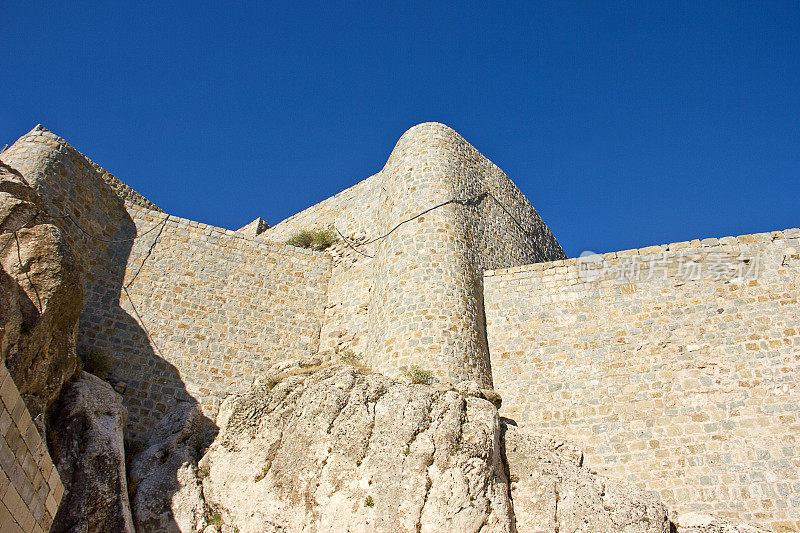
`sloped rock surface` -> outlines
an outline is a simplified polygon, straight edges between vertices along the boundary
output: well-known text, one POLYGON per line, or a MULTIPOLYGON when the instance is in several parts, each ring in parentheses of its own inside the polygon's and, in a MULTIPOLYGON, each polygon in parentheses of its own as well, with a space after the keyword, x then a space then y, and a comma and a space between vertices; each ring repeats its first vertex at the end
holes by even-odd
MULTIPOLYGON (((207 522, 222 531, 429 531, 601 533, 668 533, 669 526, 664 505, 635 488, 597 475, 581 466, 582 455, 577 448, 503 424, 490 397, 470 384, 425 386, 404 383, 345 364, 305 368, 289 361, 275 366, 244 396, 228 398, 216 419, 221 431, 195 471, 201 473, 207 522)), ((172 500, 173 509, 186 504, 172 500)))
POLYGON ((42 201, 19 173, 7 165, 0 163, 0 329, 0 358, 7 366, 34 420, 46 411, 61 391, 62 384, 74 375, 77 365, 77 356, 75 351, 77 326, 84 299, 80 269, 63 233, 48 215, 42 201))
POLYGON ((767 533, 767 530, 750 525, 738 523, 710 515, 690 512, 679 515, 676 520, 676 533, 767 533))
POLYGON ((126 415, 121 396, 114 391, 108 383, 93 375, 82 372, 78 378, 65 389, 53 419, 52 427, 58 439, 56 466, 66 490, 50 531, 71 533, 101 531, 134 532, 129 504, 125 470, 123 431, 126 415))
POLYGON ((524 533, 669 533, 669 524, 665 507, 659 500, 634 487, 596 474, 582 466, 582 454, 577 448, 566 443, 509 425, 505 427, 504 442, 511 482, 511 493, 514 504, 517 531, 524 533))
POLYGON ((197 469, 197 464, 208 427, 204 423, 205 419, 198 405, 182 401, 163 418, 152 432, 146 449, 135 456, 131 462, 129 476, 136 488, 133 504, 133 513, 138 532, 189 532, 202 531, 208 525, 206 519, 207 511, 203 497, 202 485, 197 469))
POLYGON ((261 379, 246 396, 227 401, 219 416, 220 433, 199 466, 210 473, 203 481, 206 504, 226 527, 247 531, 419 531, 498 532, 513 531, 513 517, 500 446, 500 422, 495 407, 488 401, 449 390, 438 390, 427 386, 402 384, 387 377, 342 365, 312 371, 286 364, 261 379))

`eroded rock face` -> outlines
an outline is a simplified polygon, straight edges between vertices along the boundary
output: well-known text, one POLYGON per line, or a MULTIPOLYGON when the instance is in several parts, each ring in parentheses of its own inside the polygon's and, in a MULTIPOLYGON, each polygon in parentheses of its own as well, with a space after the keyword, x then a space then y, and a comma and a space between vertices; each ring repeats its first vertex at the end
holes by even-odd
POLYGON ((20 174, 7 165, 0 163, 0 329, 0 357, 8 368, 34 420, 46 411, 61 391, 62 384, 74 375, 77 365, 77 356, 75 350, 77 326, 84 299, 80 269, 63 233, 48 215, 41 200, 20 174))
POLYGON ((159 423, 150 436, 146 449, 132 459, 130 469, 130 478, 136 489, 133 501, 133 513, 138 532, 200 532, 207 526, 207 511, 203 497, 202 484, 197 469, 197 464, 208 428, 200 408, 195 404, 184 402, 175 406, 159 423))
POLYGON ((274 366, 246 395, 231 397, 223 403, 216 422, 220 431, 202 458, 197 461, 206 431, 200 410, 186 403, 169 413, 154 432, 148 448, 134 459, 130 474, 138 489, 133 504, 137 530, 198 532, 329 531, 511 532, 594 533, 669 533, 665 506, 636 488, 597 475, 581 465, 583 455, 573 446, 505 425, 485 392, 468 383, 455 386, 409 384, 345 364, 309 366, 287 361, 274 366))
POLYGON ((305 368, 289 361, 275 366, 245 396, 229 398, 222 406, 216 423, 221 431, 195 470, 188 456, 182 466, 186 478, 172 494, 195 492, 196 483, 202 483, 203 498, 164 499, 174 515, 196 513, 204 505, 206 521, 196 520, 182 531, 200 531, 204 525, 230 531, 403 531, 504 532, 519 531, 587 533, 668 533, 669 527, 664 506, 637 490, 598 476, 580 466, 581 454, 577 449, 504 426, 487 394, 466 382, 455 387, 414 385, 346 365, 305 368), (503 449, 504 438, 509 447, 507 466, 503 449), (507 471, 515 481, 510 486, 507 471))
POLYGON ((582 465, 582 454, 577 448, 566 443, 508 425, 505 429, 504 441, 510 476, 517 530, 522 533, 669 533, 669 525, 666 509, 659 500, 630 485, 595 474, 582 465))
POLYGON ((51 531, 76 533, 81 532, 104 531, 134 532, 129 504, 126 478, 123 433, 126 415, 121 396, 115 392, 109 384, 94 375, 82 372, 79 377, 66 388, 52 419, 52 428, 57 438, 56 466, 66 490, 56 515, 51 531))
POLYGON ((731 521, 710 515, 690 512, 679 515, 676 520, 676 533, 767 533, 767 530, 750 525, 731 521))
POLYGON ((513 516, 500 448, 500 422, 495 407, 486 400, 426 386, 405 384, 342 364, 314 371, 286 365, 259 381, 247 396, 227 401, 217 421, 221 431, 199 467, 210 474, 203 480, 206 503, 224 524, 246 531, 413 531, 512 532, 513 516))

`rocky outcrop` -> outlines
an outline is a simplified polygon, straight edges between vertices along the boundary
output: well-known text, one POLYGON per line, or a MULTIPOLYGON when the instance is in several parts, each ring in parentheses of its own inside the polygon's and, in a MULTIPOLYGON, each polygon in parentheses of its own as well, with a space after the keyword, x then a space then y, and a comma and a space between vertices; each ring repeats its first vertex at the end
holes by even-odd
POLYGON ((126 415, 121 396, 114 391, 108 383, 93 375, 83 372, 64 392, 53 415, 51 426, 57 438, 56 467, 67 490, 55 518, 51 531, 72 533, 102 531, 134 532, 128 497, 128 491, 126 482, 123 431, 126 415))
POLYGON ((490 397, 474 383, 429 386, 409 384, 347 365, 309 367, 289 362, 274 366, 246 395, 227 399, 216 418, 220 432, 198 464, 195 460, 203 431, 199 411, 188 405, 169 414, 155 432, 148 449, 133 460, 130 477, 139 485, 133 506, 138 528, 143 531, 417 531, 500 532, 525 531, 665 533, 669 530, 664 507, 640 492, 594 474, 580 466, 580 454, 575 449, 504 426, 490 397), (503 450, 504 440, 510 448, 507 456, 503 450))
POLYGON ((77 368, 76 341, 77 324, 84 298, 80 269, 63 233, 48 215, 42 201, 19 173, 7 165, 0 163, 0 329, 0 360, 5 362, 30 412, 42 431, 41 416, 57 397, 64 382, 73 376, 77 368))
POLYGON ((153 430, 145 450, 135 456, 131 462, 129 476, 135 489, 133 501, 133 513, 138 532, 200 532, 207 526, 207 511, 203 496, 201 477, 198 472, 197 465, 208 428, 201 410, 195 403, 183 402, 174 407, 153 430))
POLYGON ((221 432, 200 464, 201 471, 209 474, 203 481, 206 503, 220 522, 243 531, 512 531, 513 518, 500 447, 500 422, 495 408, 488 401, 426 386, 410 385, 344 365, 306 370, 288 363, 259 380, 247 395, 227 401, 217 421, 221 432))
POLYGON ((731 521, 710 515, 690 512, 679 515, 675 522, 675 529, 676 533, 768 533, 767 530, 750 525, 731 521))
POLYGON ((579 449, 565 442, 535 434, 510 425, 505 427, 504 441, 511 482, 511 496, 513 500, 517 530, 521 533, 579 533, 666 533, 670 532, 666 510, 659 500, 634 487, 596 474, 582 465, 582 454, 579 449))

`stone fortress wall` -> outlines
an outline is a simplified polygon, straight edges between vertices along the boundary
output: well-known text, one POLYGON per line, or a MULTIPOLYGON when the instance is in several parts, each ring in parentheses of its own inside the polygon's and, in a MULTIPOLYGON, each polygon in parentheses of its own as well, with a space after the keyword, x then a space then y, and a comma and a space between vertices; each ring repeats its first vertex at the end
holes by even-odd
POLYGON ((35 128, 2 154, 2 160, 22 173, 57 216, 85 270, 87 301, 81 318, 79 351, 106 355, 112 361, 110 378, 129 409, 129 436, 140 437, 178 400, 195 401, 212 419, 222 398, 242 390, 267 366, 288 357, 355 351, 374 369, 395 376, 401 367, 416 364, 445 380, 473 379, 496 388, 504 398, 503 415, 585 445, 589 464, 653 490, 680 509, 723 511, 786 531, 800 530, 797 394, 796 383, 799 341, 797 230, 648 248, 605 255, 599 270, 597 260, 569 260, 533 207, 506 175, 449 127, 427 122, 403 134, 382 170, 372 177, 270 228, 258 220, 235 232, 168 215, 44 128, 35 128), (758 254, 762 271, 747 283, 685 279, 685 265, 676 255, 688 250, 701 256, 726 255, 729 264, 750 265, 730 256, 734 253, 758 254), (282 244, 297 230, 334 227, 345 238, 324 254, 282 244), (629 272, 634 256, 645 273, 634 280, 609 276, 608 271, 629 272))
POLYGON ((151 228, 157 228, 134 242, 122 285, 94 285, 92 296, 101 305, 85 306, 79 348, 118 355, 112 376, 125 383, 131 429, 144 434, 178 400, 195 399, 212 420, 220 403, 228 394, 242 392, 274 362, 316 353, 332 260, 321 253, 261 241, 230 231, 175 217, 166 218, 164 213, 127 205, 140 235, 151 228))
POLYGON ((565 257, 555 238, 523 194, 504 173, 454 131, 443 124, 425 123, 410 129, 400 138, 383 169, 372 177, 280 223, 261 234, 264 239, 281 241, 300 229, 334 227, 351 245, 338 246, 342 256, 334 263, 322 336, 323 348, 335 351, 349 348, 365 356, 365 362, 375 369, 396 377, 400 368, 417 365, 455 382, 470 378, 490 386, 491 372, 485 335, 482 289, 483 270, 565 257))
POLYGON ((400 367, 416 364, 454 382, 472 378, 490 386, 491 376, 483 319, 482 270, 562 257, 564 253, 527 199, 500 170, 452 130, 440 124, 424 124, 411 129, 401 138, 382 172, 256 236, 250 225, 235 232, 170 216, 40 125, 5 152, 2 160, 21 171, 47 202, 50 213, 62 217, 63 227, 85 269, 87 301, 81 318, 79 350, 86 354, 99 353, 112 359, 111 379, 124 391, 131 434, 142 434, 178 400, 198 400, 212 417, 222 398, 245 387, 272 362, 301 355, 353 350, 375 369, 398 376, 400 367), (297 230, 334 225, 353 246, 340 242, 338 257, 283 245, 286 239, 297 230), (392 230, 402 222, 427 209, 452 199, 471 201, 447 204, 392 230), (358 244, 388 233, 388 237, 364 245, 358 244))
POLYGON ((64 488, 43 440, 39 433, 11 376, 4 364, 0 364, 0 522, 4 533, 43 532, 49 531, 64 492, 64 488))
POLYGON ((3 161, 20 171, 45 200, 50 214, 62 218, 61 226, 83 267, 87 296, 79 327, 78 352, 110 359, 109 380, 116 383, 129 413, 128 432, 134 438, 144 435, 176 401, 197 401, 212 419, 222 398, 248 388, 253 378, 275 361, 316 353, 332 260, 325 254, 268 242, 243 233, 217 228, 166 214, 46 129, 38 126, 1 155, 3 161))
POLYGON ((378 231, 378 213, 375 187, 379 188, 380 180, 378 176, 373 176, 285 220, 261 233, 258 238, 269 242, 282 243, 300 230, 329 228, 333 225, 353 243, 353 248, 342 241, 329 250, 333 255, 332 267, 320 336, 319 350, 321 354, 335 354, 350 351, 363 358, 366 353, 367 337, 369 329, 369 310, 374 281, 373 255, 374 251, 371 246, 362 246, 356 243, 365 241, 367 235, 376 235, 378 231))
POLYGON ((501 414, 521 424, 573 441, 584 449, 587 465, 655 492, 674 509, 737 516, 782 532, 800 530, 800 323, 800 229, 687 242, 485 272, 487 326, 495 386, 503 398, 501 414))

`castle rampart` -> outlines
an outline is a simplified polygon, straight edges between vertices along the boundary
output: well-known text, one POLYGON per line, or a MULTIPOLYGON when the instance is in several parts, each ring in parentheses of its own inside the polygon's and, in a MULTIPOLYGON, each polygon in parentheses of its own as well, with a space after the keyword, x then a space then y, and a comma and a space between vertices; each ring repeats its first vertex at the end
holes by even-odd
POLYGON ((39 433, 11 376, 4 364, 0 363, 0 522, 4 533, 43 532, 49 531, 64 492, 64 487, 43 440, 39 433))
POLYGON ((132 244, 123 282, 97 283, 82 316, 79 349, 101 351, 114 357, 112 377, 128 384, 125 399, 131 426, 136 432, 144 432, 169 409, 175 400, 195 399, 209 416, 214 415, 221 400, 228 394, 244 391, 270 364, 291 357, 302 357, 317 351, 332 259, 318 252, 262 241, 230 231, 183 219, 133 205, 127 205, 141 237, 132 244))
POLYGON ((800 393, 797 378, 800 367, 800 229, 694 241, 485 272, 487 326, 495 386, 503 398, 501 413, 521 424, 571 440, 584 448, 587 464, 614 477, 626 479, 659 494, 673 509, 720 513, 751 520, 779 531, 794 531, 800 524, 800 393))
POLYGON ((378 202, 383 208, 381 231, 388 236, 377 242, 375 284, 370 319, 369 353, 385 362, 372 365, 385 370, 415 364, 429 368, 437 375, 455 381, 470 379, 491 385, 491 372, 485 336, 481 274, 485 268, 523 264, 531 261, 564 257, 563 252, 534 210, 505 175, 453 130, 441 124, 429 123, 412 128, 401 137, 382 172, 383 180, 378 202), (513 219, 526 220, 527 227, 517 228, 513 219), (501 202, 511 213, 506 213, 496 202, 501 202))
POLYGON ((128 436, 141 437, 177 400, 197 401, 212 418, 224 396, 244 390, 268 365, 286 358, 353 350, 373 369, 396 377, 403 366, 418 365, 446 381, 473 379, 496 388, 503 398, 503 416, 583 445, 588 465, 656 492, 676 510, 716 511, 785 531, 800 531, 800 417, 797 381, 800 346, 800 230, 691 241, 569 260, 533 207, 506 175, 449 127, 427 122, 403 134, 381 172, 269 229, 259 219, 235 232, 168 215, 47 130, 37 127, 1 155, 35 187, 61 225, 85 271, 86 301, 80 324, 79 352, 106 356, 112 364, 108 378, 123 395, 129 414, 128 436), (298 230, 331 227, 343 238, 327 252, 315 252, 283 244, 298 230))
POLYGON ((178 400, 198 401, 210 417, 227 394, 245 389, 258 373, 275 361, 317 352, 331 262, 329 255, 265 241, 252 236, 168 215, 40 125, 2 154, 3 161, 20 171, 46 201, 49 213, 58 220, 83 267, 87 298, 80 319, 78 353, 109 360, 109 378, 124 394, 130 434, 135 437, 146 432, 178 400))
POLYGON ((456 381, 472 378, 489 386, 491 375, 483 324, 482 270, 564 257, 563 250, 526 198, 504 173, 449 127, 435 123, 428 123, 413 127, 400 138, 382 171, 349 189, 278 224, 261 235, 264 239, 281 240, 301 229, 333 225, 356 249, 334 267, 328 298, 326 322, 322 334, 323 348, 362 350, 370 366, 390 375, 397 375, 400 368, 415 365, 429 369, 439 377, 456 381))

